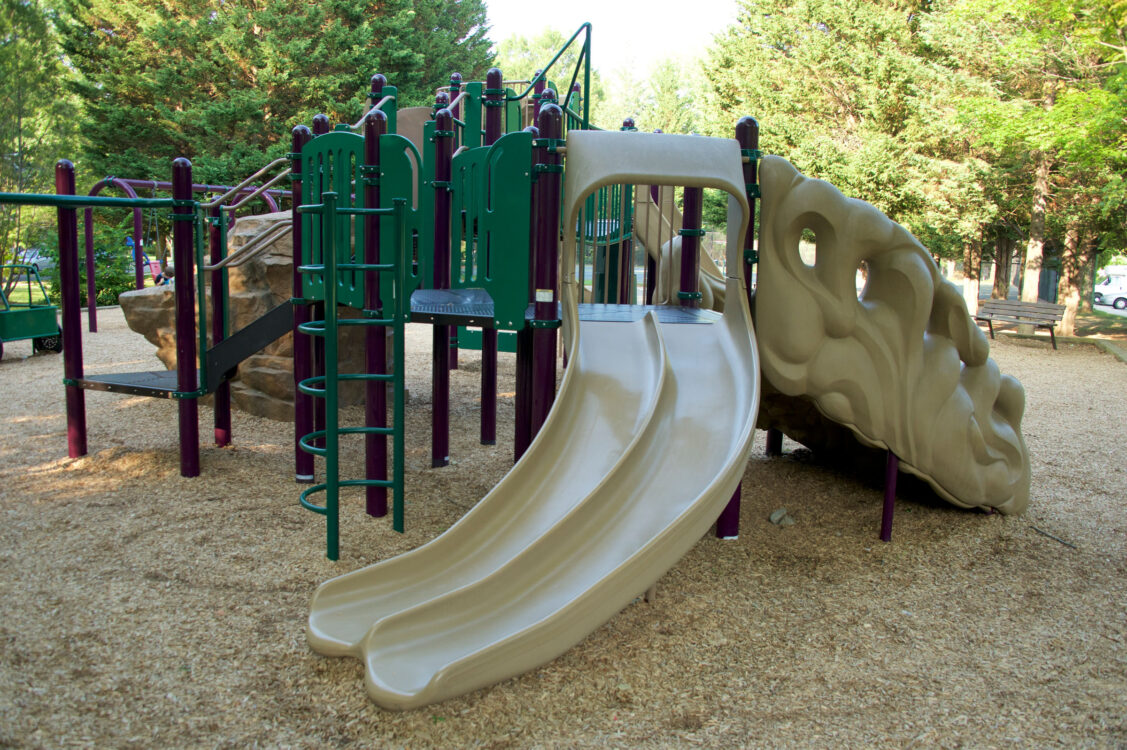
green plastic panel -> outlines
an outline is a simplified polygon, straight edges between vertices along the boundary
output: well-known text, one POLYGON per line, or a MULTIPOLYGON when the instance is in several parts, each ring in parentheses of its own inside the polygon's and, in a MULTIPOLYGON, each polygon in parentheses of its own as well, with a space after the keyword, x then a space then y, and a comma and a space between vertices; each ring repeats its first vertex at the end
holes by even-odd
MULTIPOLYGON (((482 330, 460 327, 458 333, 458 345, 460 349, 475 350, 480 350, 482 345, 482 330)), ((516 353, 517 333, 510 331, 498 331, 498 352, 516 353)))
MULTIPOLYGON (((355 185, 363 185, 360 168, 363 163, 363 137, 346 131, 336 131, 313 138, 302 150, 302 204, 321 204, 323 192, 336 192, 339 208, 361 207, 363 190, 357 192, 355 185)), ((334 219, 337 262, 343 264, 355 262, 353 248, 363 248, 364 221, 353 221, 353 216, 338 213, 334 219)), ((315 213, 305 213, 303 217, 303 236, 302 265, 322 264, 321 249, 322 216, 315 213)), ((362 308, 364 299, 363 272, 345 270, 337 273, 337 302, 353 307, 362 308)), ((325 299, 324 281, 317 274, 305 274, 303 280, 303 297, 320 301, 325 299)))
POLYGON ((387 133, 397 133, 398 90, 396 86, 385 85, 382 90, 381 98, 389 96, 394 98, 385 104, 380 109, 387 115, 387 133))
POLYGON ((464 125, 461 136, 460 145, 473 149, 481 146, 483 135, 482 129, 483 125, 482 104, 484 84, 480 82, 471 82, 464 85, 465 96, 462 101, 461 109, 464 125))
POLYGON ((492 146, 463 152, 454 158, 451 183, 453 217, 451 236, 451 270, 452 288, 484 288, 494 300, 496 328, 521 331, 528 302, 529 256, 532 138, 530 133, 518 132, 505 135, 492 146))
MULTIPOLYGON (((418 202, 415 206, 416 176, 422 173, 421 156, 409 139, 398 135, 384 135, 380 142, 380 198, 381 208, 390 208, 396 198, 405 198, 408 203, 408 235, 410 243, 407 253, 412 267, 407 269, 408 294, 421 285, 424 278, 430 280, 433 254, 433 188, 428 184, 418 184, 418 202)), ((394 222, 381 221, 381 247, 393 247, 396 240, 394 222)), ((381 299, 393 300, 394 288, 392 274, 381 274, 381 299)))
POLYGON ((514 100, 510 97, 515 97, 517 93, 511 88, 506 88, 506 96, 505 119, 504 128, 507 133, 517 132, 521 131, 524 127, 521 114, 523 102, 519 100, 514 100))

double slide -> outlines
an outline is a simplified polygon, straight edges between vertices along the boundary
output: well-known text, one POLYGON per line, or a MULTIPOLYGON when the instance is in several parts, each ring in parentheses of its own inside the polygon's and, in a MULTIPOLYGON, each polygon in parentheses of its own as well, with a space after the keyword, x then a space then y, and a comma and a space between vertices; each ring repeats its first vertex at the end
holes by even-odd
MULTIPOLYGON (((308 641, 318 653, 361 658, 371 699, 388 708, 413 708, 449 698, 537 667, 566 651, 656 582, 710 528, 738 485, 750 450, 759 398, 758 356, 741 279, 727 278, 725 314, 660 307, 608 311, 577 306, 573 237, 563 247, 564 335, 570 362, 551 414, 525 455, 496 487, 446 533, 409 553, 327 581, 315 594, 308 623, 308 641)), ((732 195, 728 245, 737 256, 748 214, 736 141, 681 136, 583 131, 569 135, 564 227, 574 225, 585 195, 607 183, 673 184, 724 189, 732 195)))

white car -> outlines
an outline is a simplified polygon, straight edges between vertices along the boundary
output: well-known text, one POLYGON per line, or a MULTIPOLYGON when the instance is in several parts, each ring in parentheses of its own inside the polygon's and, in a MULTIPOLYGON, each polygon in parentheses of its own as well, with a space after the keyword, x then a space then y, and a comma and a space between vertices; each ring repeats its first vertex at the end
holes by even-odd
POLYGON ((1119 310, 1127 309, 1127 276, 1115 275, 1109 275, 1102 278, 1096 285, 1093 292, 1093 303, 1098 304, 1110 305, 1119 310))
POLYGON ((32 266, 36 272, 40 274, 49 269, 55 267, 56 263, 55 259, 45 254, 40 250, 35 248, 31 248, 22 253, 15 262, 32 266))

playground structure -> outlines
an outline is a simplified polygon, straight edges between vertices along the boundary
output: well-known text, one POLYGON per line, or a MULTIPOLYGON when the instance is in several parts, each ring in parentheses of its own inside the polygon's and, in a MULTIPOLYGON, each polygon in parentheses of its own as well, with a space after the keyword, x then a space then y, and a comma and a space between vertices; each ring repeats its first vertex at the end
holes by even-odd
POLYGON ((71 456, 86 452, 81 390, 95 388, 179 399, 182 475, 199 473, 196 398, 216 390, 216 438, 231 439, 220 423, 220 389, 241 357, 288 331, 294 333, 295 472, 300 481, 314 479, 313 456, 324 457, 323 481, 302 492, 302 504, 327 516, 327 555, 337 557, 337 510, 342 487, 364 487, 370 515, 384 515, 391 489, 394 527, 403 529, 403 326, 409 319, 434 325, 432 466, 448 462, 448 372, 455 359, 452 327, 482 328, 482 441, 489 442, 498 330, 515 333, 518 368, 516 466, 502 482, 446 534, 407 554, 329 581, 314 596, 309 622, 309 643, 321 653, 354 656, 364 661, 369 694, 383 705, 404 708, 434 702, 507 677, 555 657, 651 585, 714 523, 721 536, 735 536, 740 483, 756 423, 814 445, 837 448, 848 439, 887 454, 886 537, 897 468, 918 474, 955 505, 1021 512, 1028 500, 1029 466, 1019 427, 1024 401, 1019 383, 997 373, 984 336, 917 241, 870 206, 845 198, 826 183, 801 177, 783 160, 758 154, 754 120, 740 120, 734 140, 589 129, 576 69, 562 90, 541 74, 520 94, 494 69, 484 83, 452 79, 415 142, 398 132, 397 90, 375 75, 362 121, 331 130, 326 117, 295 129, 287 174, 300 190, 287 228, 294 240, 294 298, 233 336, 223 326, 223 266, 252 256, 255 247, 225 259, 227 221, 211 223, 211 260, 202 257, 205 213, 219 218, 222 207, 192 200, 190 163, 176 160, 170 200, 75 197, 73 168, 62 162, 58 171, 59 205, 65 349, 66 378, 71 456), (178 340, 177 373, 83 378, 78 336, 76 206, 136 207, 173 208, 178 340), (701 189, 729 193, 727 256, 723 273, 700 256, 701 189), (337 363, 337 333, 353 325, 366 331, 366 371, 342 374, 337 363), (367 392, 364 426, 341 426, 337 400, 339 385, 361 381, 367 392), (363 434, 368 458, 364 478, 340 478, 339 440, 363 434), (818 259, 808 267, 797 254, 804 228, 818 237, 818 259), (203 275, 211 274, 213 336, 208 347, 203 275), (869 266, 868 284, 859 299, 852 281, 859 263, 869 266), (557 349, 561 332, 568 366, 556 393, 557 349), (757 244, 753 227, 761 177, 764 205, 757 244), (684 188, 682 216, 672 211, 670 187, 684 188), (637 252, 643 252, 642 306, 634 273, 637 252), (341 318, 341 306, 359 309, 357 318, 341 318), (752 297, 749 282, 758 262, 758 289, 752 297))

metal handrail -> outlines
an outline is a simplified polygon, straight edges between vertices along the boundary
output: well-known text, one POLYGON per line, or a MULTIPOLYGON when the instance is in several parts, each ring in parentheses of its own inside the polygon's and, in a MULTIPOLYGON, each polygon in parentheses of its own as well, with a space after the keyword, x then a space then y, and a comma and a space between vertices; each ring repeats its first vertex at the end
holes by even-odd
MULTIPOLYGON (((289 176, 292 171, 292 167, 284 170, 276 176, 259 187, 237 203, 229 205, 222 206, 221 210, 232 212, 243 206, 250 201, 268 191, 271 187, 289 176)), ((281 161, 289 161, 287 158, 281 161)))
POLYGON ((287 157, 282 157, 271 162, 222 195, 212 201, 200 204, 202 209, 209 209, 222 204, 233 195, 241 191, 250 184, 273 168, 282 164, 289 165, 291 160, 287 157))
POLYGON ((286 219, 280 221, 265 232, 254 237, 234 253, 215 264, 202 266, 203 270, 208 272, 230 267, 237 267, 259 255, 267 249, 278 239, 292 228, 292 220, 286 219))
POLYGON ((360 130, 363 126, 365 121, 372 111, 380 109, 388 102, 394 101, 395 97, 390 95, 386 95, 377 103, 365 111, 361 117, 356 123, 349 126, 350 130, 360 130))

